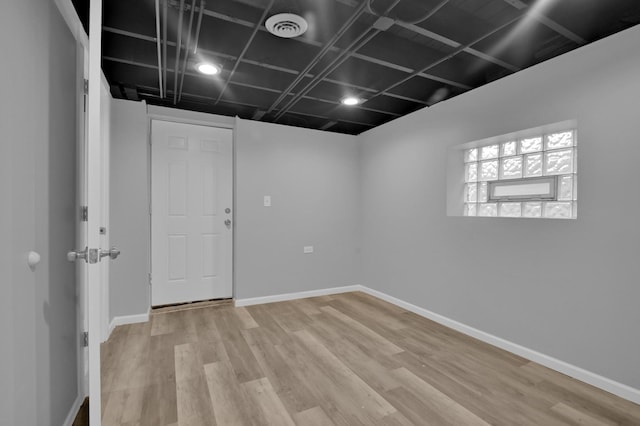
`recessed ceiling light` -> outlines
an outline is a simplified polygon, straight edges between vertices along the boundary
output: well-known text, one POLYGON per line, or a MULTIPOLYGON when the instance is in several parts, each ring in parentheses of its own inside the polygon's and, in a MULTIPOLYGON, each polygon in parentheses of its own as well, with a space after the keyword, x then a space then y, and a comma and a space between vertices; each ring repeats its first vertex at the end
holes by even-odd
POLYGON ((343 105, 352 106, 362 103, 362 99, 355 97, 346 97, 342 99, 341 102, 343 105))
POLYGON ((217 74, 221 71, 220 67, 214 64, 207 62, 201 62, 196 65, 196 69, 201 73, 207 75, 215 75, 217 74))

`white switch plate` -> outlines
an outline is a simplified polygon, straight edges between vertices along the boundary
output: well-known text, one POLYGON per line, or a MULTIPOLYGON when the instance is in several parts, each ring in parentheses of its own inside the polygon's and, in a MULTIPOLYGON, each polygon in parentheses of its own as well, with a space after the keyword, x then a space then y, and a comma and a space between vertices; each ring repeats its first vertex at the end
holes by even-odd
POLYGON ((303 253, 307 254, 315 252, 314 251, 314 247, 312 246, 304 246, 303 249, 303 253))
POLYGON ((265 195, 264 198, 264 207, 271 207, 271 196, 265 195))

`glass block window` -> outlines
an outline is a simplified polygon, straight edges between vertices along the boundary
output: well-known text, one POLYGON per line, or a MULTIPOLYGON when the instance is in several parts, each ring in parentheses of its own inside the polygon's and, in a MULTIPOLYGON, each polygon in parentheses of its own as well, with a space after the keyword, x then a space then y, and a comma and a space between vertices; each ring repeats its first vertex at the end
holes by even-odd
POLYGON ((501 143, 475 147, 464 151, 465 172, 464 211, 464 216, 515 217, 561 219, 571 219, 577 217, 577 181, 576 176, 577 144, 576 131, 572 129, 562 131, 535 135, 515 140, 506 140, 501 143), (534 190, 537 188, 546 188, 551 190, 534 190))

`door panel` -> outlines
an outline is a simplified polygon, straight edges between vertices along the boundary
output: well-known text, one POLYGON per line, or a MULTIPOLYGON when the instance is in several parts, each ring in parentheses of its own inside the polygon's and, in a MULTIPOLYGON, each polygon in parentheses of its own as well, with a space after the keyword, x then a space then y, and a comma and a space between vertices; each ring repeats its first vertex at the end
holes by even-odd
POLYGON ((161 121, 152 121, 152 306, 160 305, 232 297, 232 226, 224 222, 232 219, 232 131, 227 129, 161 121))
POLYGON ((22 0, 3 4, 3 11, 0 15, 0 50, 20 67, 5 67, 2 72, 3 80, 11 82, 5 86, 0 104, 0 128, 2 132, 0 155, 0 207, 2 217, 0 231, 0 270, 2 274, 0 281, 0 342, 0 425, 63 425, 78 397, 77 368, 77 346, 74 266, 66 261, 66 252, 74 242, 76 110, 76 41, 54 3, 34 0, 22 0), (27 254, 31 251, 39 253, 40 261, 30 267, 27 263, 27 254))
POLYGON ((83 74, 77 75, 76 62, 77 44, 64 19, 56 7, 52 6, 48 42, 49 54, 48 93, 48 112, 47 138, 38 145, 36 156, 36 175, 40 181, 36 187, 36 244, 42 255, 42 260, 36 271, 36 347, 38 368, 37 381, 37 398, 42 404, 39 414, 39 424, 62 425, 78 395, 78 370, 77 345, 80 339, 77 333, 76 300, 76 276, 75 265, 67 261, 66 253, 75 246, 76 232, 76 142, 77 132, 76 89, 78 80, 83 80, 83 74))

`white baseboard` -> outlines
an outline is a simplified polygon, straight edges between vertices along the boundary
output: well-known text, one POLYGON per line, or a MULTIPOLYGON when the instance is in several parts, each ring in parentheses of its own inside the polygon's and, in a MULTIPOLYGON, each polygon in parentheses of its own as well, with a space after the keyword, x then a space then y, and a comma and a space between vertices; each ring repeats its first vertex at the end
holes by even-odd
POLYGON ((520 356, 571 377, 594 386, 640 405, 640 390, 634 388, 544 354, 482 331, 399 299, 376 290, 362 286, 361 291, 381 299, 467 335, 520 356))
POLYGON ((64 422, 63 421, 63 426, 72 426, 75 419, 84 400, 86 396, 82 395, 78 395, 71 408, 64 422))
POLYGON ((234 303, 236 307, 248 306, 253 305, 277 302, 305 298, 322 296, 357 291, 362 291, 363 287, 360 285, 349 285, 351 286, 346 286, 323 289, 275 295, 242 299, 235 299, 234 303))
POLYGON ((141 314, 125 316, 118 316, 113 318, 110 323, 108 333, 107 340, 115 328, 117 326, 121 325, 138 323, 147 322, 149 319, 149 311, 145 314, 141 314))

